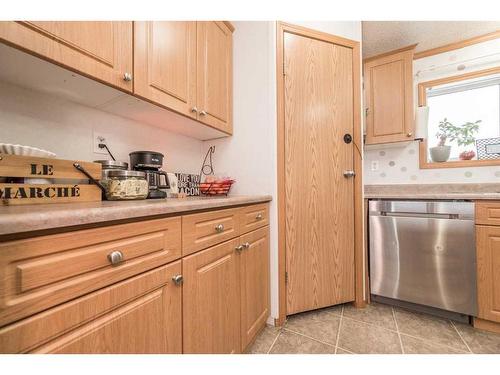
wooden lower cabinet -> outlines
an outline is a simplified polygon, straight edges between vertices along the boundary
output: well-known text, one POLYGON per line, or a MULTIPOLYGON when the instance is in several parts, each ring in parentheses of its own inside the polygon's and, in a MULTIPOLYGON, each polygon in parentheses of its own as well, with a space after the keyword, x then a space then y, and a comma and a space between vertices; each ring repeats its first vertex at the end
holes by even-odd
POLYGON ((181 260, 170 264, 95 292, 0 329, 0 353, 7 353, 100 353, 182 353, 182 288, 172 282, 172 277, 181 273, 181 260))
POLYGON ((240 261, 241 299, 241 344, 243 350, 251 343, 257 334, 265 324, 270 313, 269 284, 269 231, 268 226, 242 236, 240 242, 244 249, 241 254, 240 261))
POLYGON ((500 226, 491 226, 477 225, 476 227, 477 275, 478 305, 478 318, 500 323, 500 226))
POLYGON ((236 248, 239 243, 239 239, 234 239, 183 258, 182 262, 184 283, 183 288, 183 353, 237 353, 241 352, 240 343, 240 296, 239 259, 241 255, 236 248))

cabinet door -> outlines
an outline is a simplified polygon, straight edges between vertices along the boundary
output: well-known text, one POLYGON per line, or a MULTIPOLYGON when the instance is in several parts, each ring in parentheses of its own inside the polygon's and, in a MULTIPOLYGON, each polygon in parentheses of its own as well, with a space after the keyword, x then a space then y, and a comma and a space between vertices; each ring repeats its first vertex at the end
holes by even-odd
MULTIPOLYGON (((170 353, 182 353, 182 347, 182 287, 173 283, 172 277, 181 273, 181 261, 171 264, 95 293, 88 298, 84 297, 68 304, 26 320, 19 328, 29 341, 34 336, 40 340, 56 333, 58 328, 62 333, 73 324, 77 324, 94 314, 99 316, 32 351, 34 353, 106 354, 119 353, 127 354, 170 353), (161 287, 143 293, 143 289, 161 282, 161 287)), ((14 330, 12 337, 20 337, 14 330)))
POLYGON ((182 21, 155 21, 151 22, 134 22, 134 74, 135 78, 134 89, 135 93, 153 102, 167 107, 185 115, 196 118, 196 22, 182 21))
POLYGON ((183 353, 237 353, 241 352, 240 343, 240 309, 239 252, 235 250, 239 239, 234 239, 195 254, 183 258, 183 274, 184 278, 183 291, 183 353))
POLYGON ((413 75, 412 71, 413 57, 413 49, 406 51, 388 55, 364 63, 364 76, 365 96, 367 105, 366 124, 366 144, 374 144, 414 140, 413 95, 413 75))
POLYGON ((476 228, 477 274, 478 301, 478 317, 487 320, 500 322, 500 227, 486 226, 477 225, 476 228))
POLYGON ((241 326, 242 348, 246 348, 253 340, 256 335, 265 324, 270 313, 269 306, 269 227, 266 227, 256 230, 240 237, 244 249, 241 255, 240 271, 241 285, 241 326))
POLYGON ((126 73, 132 75, 132 22, 90 21, 80 21, 64 22, 60 21, 26 22, 12 22, 0 22, 0 40, 21 48, 29 52, 73 70, 127 91, 132 91, 132 80, 124 78, 126 73))
POLYGON ((204 22, 197 22, 197 95, 198 119, 203 122, 213 127, 228 133, 232 134, 232 34, 230 29, 222 22, 210 21, 204 22))

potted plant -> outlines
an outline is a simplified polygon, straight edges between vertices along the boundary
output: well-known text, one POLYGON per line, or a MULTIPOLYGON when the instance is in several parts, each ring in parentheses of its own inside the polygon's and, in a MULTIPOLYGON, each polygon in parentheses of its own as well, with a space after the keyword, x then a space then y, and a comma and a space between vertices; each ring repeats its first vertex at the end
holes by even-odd
MULTIPOLYGON (((439 130, 436 136, 439 139, 438 146, 430 148, 431 159, 435 162, 444 162, 448 160, 451 152, 451 146, 446 145, 447 139, 451 142, 456 140, 459 147, 460 146, 468 146, 475 143, 475 134, 478 133, 480 120, 473 122, 467 122, 460 126, 455 126, 444 118, 439 124, 439 130)), ((472 150, 467 150, 460 153, 459 158, 462 160, 470 160, 475 156, 475 152, 472 150)))

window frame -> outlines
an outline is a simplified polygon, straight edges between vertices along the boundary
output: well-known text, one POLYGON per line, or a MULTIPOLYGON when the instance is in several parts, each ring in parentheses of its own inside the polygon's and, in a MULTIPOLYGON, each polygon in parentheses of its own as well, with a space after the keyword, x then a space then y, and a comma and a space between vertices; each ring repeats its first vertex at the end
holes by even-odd
MULTIPOLYGON (((440 162, 433 162, 428 160, 428 152, 427 139, 424 138, 420 143, 419 148, 419 169, 453 168, 489 166, 496 166, 500 165, 500 159, 492 160, 456 160, 439 163, 440 162)), ((500 73, 500 66, 486 69, 442 78, 424 82, 418 83, 418 105, 419 107, 427 105, 427 89, 435 86, 486 76, 500 73)))

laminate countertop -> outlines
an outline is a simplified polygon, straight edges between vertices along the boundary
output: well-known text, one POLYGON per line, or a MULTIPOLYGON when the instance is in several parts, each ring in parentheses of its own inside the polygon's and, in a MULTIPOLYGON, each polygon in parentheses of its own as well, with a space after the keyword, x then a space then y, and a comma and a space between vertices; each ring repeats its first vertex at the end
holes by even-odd
POLYGON ((367 199, 415 199, 444 200, 500 200, 500 184, 494 183, 485 183, 483 184, 471 183, 465 184, 404 184, 382 185, 365 185, 364 190, 364 197, 367 199))
POLYGON ((127 201, 110 201, 79 203, 69 203, 38 205, 4 206, 0 207, 0 235, 6 235, 93 224, 103 224, 110 221, 141 219, 153 216, 184 214, 196 211, 230 207, 271 201, 272 197, 268 195, 256 195, 254 196, 203 197, 190 197, 178 199, 174 198, 127 201))

